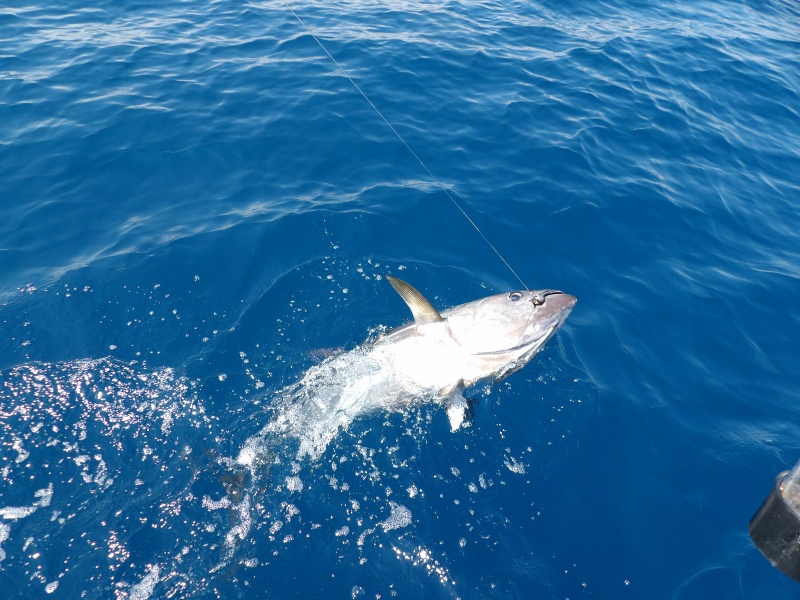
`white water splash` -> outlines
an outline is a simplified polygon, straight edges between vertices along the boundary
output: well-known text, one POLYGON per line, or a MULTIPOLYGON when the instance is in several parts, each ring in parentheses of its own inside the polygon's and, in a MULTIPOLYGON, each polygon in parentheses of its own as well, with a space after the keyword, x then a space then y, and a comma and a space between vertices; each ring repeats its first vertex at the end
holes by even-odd
MULTIPOLYGON (((57 591, 62 577, 71 577, 70 588, 110 596, 148 598, 158 582, 158 567, 131 589, 119 576, 132 556, 124 543, 138 522, 119 520, 118 503, 105 495, 113 485, 140 503, 140 510, 158 516, 146 525, 176 537, 176 547, 194 528, 201 529, 196 522, 187 522, 182 513, 184 506, 201 500, 183 492, 195 474, 187 457, 191 456, 189 440, 211 438, 202 406, 190 395, 188 382, 169 369, 149 371, 111 359, 25 364, 0 373, 0 450, 16 451, 16 460, 7 461, 1 472, 3 483, 14 487, 17 504, 0 506, 0 560, 14 553, 13 576, 36 578, 49 594, 57 591), (108 568, 94 573, 80 581, 73 580, 79 561, 106 561, 108 568), (53 548, 59 548, 62 572, 48 582, 45 578, 53 548), (62 550, 64 542, 85 535, 90 553, 62 550), (15 536, 21 520, 33 535, 15 536), (47 478, 44 486, 31 487, 43 476, 47 478), (29 493, 30 504, 18 501, 29 493), (40 508, 50 508, 49 514, 42 516, 40 508)), ((152 551, 151 562, 176 556, 168 543, 152 551)))
POLYGON ((296 459, 317 460, 340 431, 346 430, 353 420, 370 412, 399 410, 432 397, 431 391, 399 376, 392 361, 391 350, 376 352, 366 347, 360 347, 350 352, 331 357, 309 369, 299 382, 285 388, 278 393, 274 416, 261 432, 245 443, 237 459, 239 464, 248 466, 256 462, 270 444, 264 440, 292 438, 298 442, 296 459))
POLYGON ((131 587, 129 595, 129 600, 148 600, 152 595, 156 585, 159 581, 160 569, 159 565, 150 565, 148 572, 141 581, 131 587))

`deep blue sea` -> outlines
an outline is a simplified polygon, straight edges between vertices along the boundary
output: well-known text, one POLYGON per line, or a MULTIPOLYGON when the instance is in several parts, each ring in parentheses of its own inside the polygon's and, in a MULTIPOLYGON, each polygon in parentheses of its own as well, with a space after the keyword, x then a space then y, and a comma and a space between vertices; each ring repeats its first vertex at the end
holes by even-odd
POLYGON ((289 2, 295 12, 433 174, 427 172, 283 2, 110 0, 78 1, 7 0, 0 7, 0 580, 3 598, 147 598, 781 599, 800 598, 800 586, 777 571, 755 550, 746 526, 779 474, 800 459, 800 12, 792 1, 545 0, 289 2), (402 276, 441 309, 522 286, 448 197, 445 188, 531 289, 556 288, 580 299, 567 323, 528 366, 504 380, 467 389, 473 407, 468 426, 452 433, 444 409, 433 404, 363 415, 333 439, 319 459, 299 460, 277 447, 258 476, 238 471, 232 461, 267 422, 283 391, 314 365, 411 318, 384 276, 402 276))

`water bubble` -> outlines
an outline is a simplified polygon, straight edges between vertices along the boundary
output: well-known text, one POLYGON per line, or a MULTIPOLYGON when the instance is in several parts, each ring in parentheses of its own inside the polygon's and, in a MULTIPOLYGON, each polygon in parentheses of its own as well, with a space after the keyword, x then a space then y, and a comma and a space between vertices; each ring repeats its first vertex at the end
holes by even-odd
POLYGON ((380 524, 385 531, 406 527, 411 524, 412 518, 411 511, 405 507, 392 501, 389 502, 391 511, 390 516, 380 524))
POLYGON ((289 491, 296 492, 302 491, 303 487, 303 481, 298 477, 296 476, 286 477, 286 487, 289 491))

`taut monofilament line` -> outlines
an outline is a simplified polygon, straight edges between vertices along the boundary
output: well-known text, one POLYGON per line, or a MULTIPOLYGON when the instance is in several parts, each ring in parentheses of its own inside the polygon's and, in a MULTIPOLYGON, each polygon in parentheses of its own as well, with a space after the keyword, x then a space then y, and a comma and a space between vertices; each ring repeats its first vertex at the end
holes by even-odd
POLYGON ((491 249, 522 285, 526 290, 530 289, 502 255, 481 230, 447 188, 432 172, 396 129, 329 51, 323 43, 305 23, 286 0, 281 1, 300 24, 317 43, 324 52, 389 128, 421 166, 435 184, 439 186, 446 195, 491 249))

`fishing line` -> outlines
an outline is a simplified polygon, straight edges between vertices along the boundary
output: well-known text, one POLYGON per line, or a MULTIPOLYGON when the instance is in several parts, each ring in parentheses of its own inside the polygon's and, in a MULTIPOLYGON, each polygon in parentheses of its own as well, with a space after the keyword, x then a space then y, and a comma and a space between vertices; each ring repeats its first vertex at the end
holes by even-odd
POLYGON ((395 135, 422 167, 435 184, 439 186, 446 195, 492 250, 522 285, 525 289, 530 290, 516 272, 457 201, 447 188, 432 172, 396 129, 328 50, 322 42, 311 30, 289 4, 286 0, 281 1, 300 24, 316 42, 341 72, 395 135))

